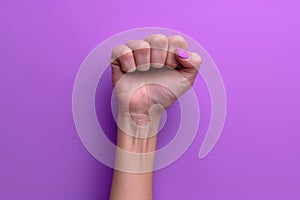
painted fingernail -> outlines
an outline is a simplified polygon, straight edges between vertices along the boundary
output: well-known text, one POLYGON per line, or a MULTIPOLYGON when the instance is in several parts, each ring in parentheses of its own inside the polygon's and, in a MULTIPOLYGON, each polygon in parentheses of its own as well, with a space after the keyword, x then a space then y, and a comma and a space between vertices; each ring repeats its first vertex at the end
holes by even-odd
POLYGON ((179 57, 183 59, 188 59, 189 57, 189 53, 185 50, 181 48, 177 48, 177 52, 179 57))

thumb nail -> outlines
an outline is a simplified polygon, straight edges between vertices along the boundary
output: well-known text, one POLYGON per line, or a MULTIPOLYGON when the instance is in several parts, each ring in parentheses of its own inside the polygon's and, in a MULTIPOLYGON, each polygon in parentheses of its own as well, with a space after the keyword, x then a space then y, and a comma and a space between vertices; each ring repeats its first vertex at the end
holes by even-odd
POLYGON ((185 50, 181 48, 177 48, 177 53, 180 58, 184 59, 188 59, 189 57, 189 53, 185 50))

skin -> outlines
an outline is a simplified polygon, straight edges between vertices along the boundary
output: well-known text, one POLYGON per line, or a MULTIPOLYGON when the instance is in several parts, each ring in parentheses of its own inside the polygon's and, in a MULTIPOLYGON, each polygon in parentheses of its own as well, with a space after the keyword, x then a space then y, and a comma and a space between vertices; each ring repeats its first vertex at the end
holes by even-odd
MULTIPOLYGON (((118 128, 117 146, 121 149, 133 153, 142 153, 155 152, 156 147, 157 133, 161 113, 186 91, 191 87, 194 81, 201 63, 201 57, 196 53, 187 51, 188 45, 182 36, 176 35, 168 37, 161 34, 155 34, 149 36, 143 40, 130 40, 124 45, 119 45, 113 49, 111 61, 113 86, 119 103, 118 123, 119 129, 118 128), (184 50, 184 55, 181 54, 184 50)), ((148 200, 152 199, 152 169, 155 156, 139 157, 137 161, 125 156, 117 151, 116 156, 116 168, 114 172, 110 198, 112 200, 148 200), (134 171, 126 172, 120 169, 129 164, 134 171)))

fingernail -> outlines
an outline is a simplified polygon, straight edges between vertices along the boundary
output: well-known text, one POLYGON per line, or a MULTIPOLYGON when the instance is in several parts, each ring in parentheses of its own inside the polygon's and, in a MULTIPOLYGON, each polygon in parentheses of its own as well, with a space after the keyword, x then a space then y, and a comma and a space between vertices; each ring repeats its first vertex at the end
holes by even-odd
POLYGON ((189 57, 189 53, 185 50, 181 48, 177 48, 177 52, 179 57, 183 59, 188 59, 189 57))

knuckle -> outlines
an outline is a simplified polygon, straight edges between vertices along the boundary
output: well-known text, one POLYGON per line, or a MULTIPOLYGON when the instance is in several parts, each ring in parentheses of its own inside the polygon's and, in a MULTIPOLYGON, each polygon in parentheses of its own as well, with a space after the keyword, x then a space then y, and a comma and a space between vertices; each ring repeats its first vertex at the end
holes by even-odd
POLYGON ((187 47, 187 43, 184 37, 179 35, 172 35, 174 36, 170 36, 169 39, 170 43, 173 43, 171 44, 178 46, 176 45, 180 46, 188 48, 187 47))
POLYGON ((127 42, 126 45, 133 50, 141 49, 150 48, 150 44, 147 42, 143 40, 131 40, 127 42))
POLYGON ((117 58, 122 55, 129 52, 128 46, 127 48, 125 45, 119 45, 115 47, 114 48, 112 52, 112 57, 116 59, 117 58))
POLYGON ((143 40, 138 40, 138 47, 141 48, 145 49, 150 48, 150 44, 147 42, 143 40))
POLYGON ((150 35, 148 40, 150 40, 148 41, 152 44, 162 44, 163 42, 164 46, 166 43, 167 45, 168 39, 164 34, 152 34, 154 35, 150 35))
POLYGON ((167 38, 166 35, 162 34, 153 34, 148 37, 150 38, 167 38))

